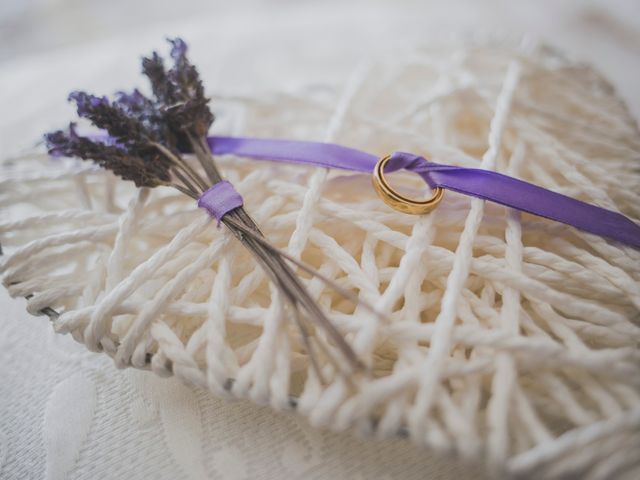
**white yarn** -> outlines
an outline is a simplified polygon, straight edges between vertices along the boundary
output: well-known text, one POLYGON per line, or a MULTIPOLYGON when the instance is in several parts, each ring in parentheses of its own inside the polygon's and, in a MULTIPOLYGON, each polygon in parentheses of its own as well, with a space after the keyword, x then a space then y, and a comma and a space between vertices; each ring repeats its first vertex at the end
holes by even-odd
MULTIPOLYGON (((309 290, 361 358, 372 367, 375 376, 345 381, 321 354, 324 385, 310 367, 300 334, 275 289, 245 250, 186 196, 167 189, 139 190, 83 163, 54 163, 36 153, 1 174, 0 202, 8 217, 0 225, 0 237, 5 253, 0 268, 5 284, 13 296, 27 296, 30 313, 53 307, 55 329, 113 357, 118 367, 148 368, 160 375, 174 375, 221 395, 248 398, 284 411, 294 406, 314 424, 335 429, 352 428, 386 437, 406 431, 414 441, 488 463, 497 474, 559 477, 570 473, 599 479, 640 468, 633 451, 640 443, 640 251, 559 224, 450 192, 434 213, 420 218, 395 213, 376 198, 365 175, 227 157, 218 159, 222 170, 245 198, 246 207, 271 241, 384 312, 387 322, 340 298, 316 278, 307 280, 309 290)), ((572 64, 546 49, 475 46, 449 50, 431 49, 357 66, 342 91, 329 100, 284 94, 270 98, 216 98, 219 129, 231 134, 322 139, 381 154, 396 150, 413 151, 442 162, 499 171, 640 218, 639 137, 637 127, 609 86, 589 68, 572 64)), ((406 183, 416 196, 420 182, 411 176, 406 183)))

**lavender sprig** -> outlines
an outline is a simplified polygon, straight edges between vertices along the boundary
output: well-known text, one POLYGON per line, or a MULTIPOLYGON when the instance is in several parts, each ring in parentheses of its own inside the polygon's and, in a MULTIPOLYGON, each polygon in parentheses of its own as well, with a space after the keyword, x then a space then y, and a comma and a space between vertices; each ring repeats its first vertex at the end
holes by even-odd
MULTIPOLYGON (((172 66, 168 71, 161 56, 156 52, 142 60, 142 72, 149 80, 153 97, 147 97, 137 89, 129 93, 120 91, 114 100, 81 92, 73 92, 68 98, 76 104, 78 116, 89 121, 109 134, 110 142, 78 136, 73 123, 67 131, 57 131, 44 136, 50 152, 57 155, 75 156, 94 162, 124 179, 132 181, 139 187, 170 186, 195 199, 211 186, 222 179, 207 143, 206 136, 215 118, 209 107, 209 102, 197 70, 187 58, 187 45, 182 39, 170 39, 172 66), (183 151, 193 152, 206 176, 207 180, 185 158, 183 151)), ((326 346, 318 341, 318 347, 335 366, 339 372, 347 370, 351 372, 364 368, 350 346, 312 298, 298 277, 284 260, 288 260, 299 266, 299 262, 276 249, 265 240, 260 229, 241 206, 227 213, 221 220, 254 256, 291 307, 313 367, 320 379, 322 379, 313 345, 302 312, 318 328, 322 329, 347 362, 347 369, 330 355, 326 346)), ((334 289, 336 284, 316 273, 315 275, 334 289)), ((354 299, 338 287, 336 291, 347 298, 354 299)), ((305 265, 304 270, 313 274, 314 270, 305 265)))
POLYGON ((76 156, 86 160, 91 160, 102 167, 110 170, 125 180, 133 181, 139 187, 152 187, 169 184, 171 177, 169 169, 170 165, 158 152, 143 148, 135 150, 133 148, 127 149, 122 146, 93 141, 76 133, 75 124, 71 123, 67 131, 56 131, 45 135, 45 139, 51 154, 59 156, 76 156), (133 150, 137 154, 132 154, 133 150))

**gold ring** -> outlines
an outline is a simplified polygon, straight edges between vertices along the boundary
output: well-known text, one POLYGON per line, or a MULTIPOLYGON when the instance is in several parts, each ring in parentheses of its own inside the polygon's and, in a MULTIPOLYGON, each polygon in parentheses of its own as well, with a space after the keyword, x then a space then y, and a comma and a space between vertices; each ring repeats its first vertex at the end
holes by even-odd
POLYGON ((392 156, 388 155, 379 160, 375 167, 372 178, 373 187, 382 200, 393 209, 409 214, 420 215, 431 212, 439 203, 442 199, 444 194, 444 189, 440 187, 435 188, 432 197, 426 200, 417 200, 405 197, 394 190, 387 182, 384 176, 384 168, 392 156))

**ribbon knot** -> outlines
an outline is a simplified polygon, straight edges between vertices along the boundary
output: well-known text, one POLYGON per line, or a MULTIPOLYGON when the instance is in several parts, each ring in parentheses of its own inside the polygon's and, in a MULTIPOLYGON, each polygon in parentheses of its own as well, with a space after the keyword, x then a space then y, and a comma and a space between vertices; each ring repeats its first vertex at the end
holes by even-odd
POLYGON ((389 161, 386 166, 385 172, 391 172, 403 169, 416 173, 421 176, 424 181, 428 184, 431 189, 435 189, 438 185, 436 180, 431 177, 430 173, 438 169, 438 167, 442 167, 442 165, 430 162, 423 157, 415 154, 403 152, 394 152, 390 157, 389 161))

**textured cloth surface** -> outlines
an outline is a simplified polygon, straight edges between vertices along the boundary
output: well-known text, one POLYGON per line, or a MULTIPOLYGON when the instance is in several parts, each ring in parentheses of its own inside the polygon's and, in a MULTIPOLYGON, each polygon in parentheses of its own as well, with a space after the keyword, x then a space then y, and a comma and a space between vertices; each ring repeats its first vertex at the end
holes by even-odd
MULTIPOLYGON (((28 317, 22 301, 9 300, 4 290, 0 295, 2 329, 0 335, 0 478, 221 478, 477 478, 477 472, 456 464, 452 459, 440 459, 402 440, 384 443, 359 440, 351 436, 321 432, 310 427, 301 418, 274 414, 267 408, 256 407, 245 402, 229 403, 202 391, 136 371, 117 371, 109 358, 89 353, 67 337, 55 336, 44 319, 28 317)), ((137 75, 136 55, 148 51, 164 33, 182 33, 194 46, 194 58, 210 57, 206 72, 215 72, 214 63, 227 59, 232 49, 245 55, 246 65, 217 74, 225 80, 206 77, 209 92, 233 84, 234 91, 283 90, 282 71, 291 71, 286 80, 292 86, 311 77, 328 82, 343 78, 366 44, 375 41, 382 48, 374 22, 364 28, 362 38, 343 45, 338 58, 335 47, 348 31, 354 16, 341 22, 306 14, 298 17, 304 22, 287 30, 289 19, 275 19, 280 35, 272 35, 273 24, 250 23, 254 35, 212 16, 192 22, 155 27, 142 36, 131 35, 93 45, 84 45, 58 54, 16 61, 0 72, 0 104, 5 106, 0 122, 0 153, 14 152, 31 143, 41 131, 59 126, 60 119, 70 111, 62 112, 62 101, 70 89, 80 86, 103 92, 129 85, 137 75), (307 44, 291 45, 290 35, 306 30, 307 41, 329 25, 334 25, 335 38, 316 49, 316 59, 305 59, 307 44), (263 38, 276 54, 267 61, 255 54, 256 38, 263 38), (75 71, 70 65, 86 64, 84 71, 75 71), (228 35, 226 44, 215 43, 224 35, 228 35), (260 72, 260 85, 255 84, 255 72, 260 72)), ((365 15, 366 19, 388 20, 385 32, 393 31, 393 20, 384 13, 365 15)), ((225 19, 241 19, 245 15, 228 15, 225 19)))
POLYGON ((0 361, 3 365, 0 392, 0 479, 37 478, 62 479, 130 478, 135 479, 270 479, 274 478, 345 479, 397 478, 423 479, 477 478, 470 468, 456 465, 453 459, 439 458, 405 440, 383 442, 316 430, 298 415, 278 415, 266 407, 259 407, 244 401, 231 402, 217 398, 207 391, 188 387, 177 381, 130 369, 118 372, 109 358, 90 352, 67 336, 55 335, 41 318, 30 317, 24 310, 24 302, 9 299, 4 288, 0 293, 2 308, 3 333, 0 337, 0 361))

